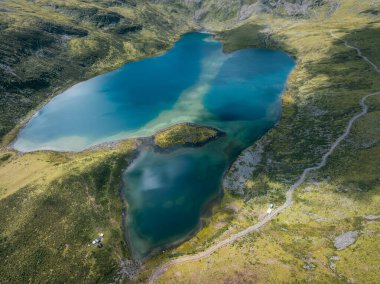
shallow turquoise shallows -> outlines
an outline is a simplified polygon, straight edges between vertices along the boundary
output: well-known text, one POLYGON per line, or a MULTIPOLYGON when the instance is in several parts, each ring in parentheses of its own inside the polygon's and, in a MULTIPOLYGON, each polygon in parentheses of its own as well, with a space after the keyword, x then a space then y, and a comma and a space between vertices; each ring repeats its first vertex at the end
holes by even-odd
POLYGON ((181 38, 171 50, 162 55, 128 64, 116 70, 76 85, 55 98, 35 114, 12 145, 20 151, 31 151, 43 149, 78 151, 100 143, 124 138, 150 135, 158 130, 180 122, 193 122, 216 127, 224 131, 227 135, 201 148, 181 149, 171 153, 155 153, 149 150, 144 151, 123 174, 124 189, 128 202, 126 234, 134 256, 138 259, 164 247, 185 239, 199 227, 201 215, 211 201, 221 194, 221 179, 228 166, 238 154, 274 125, 281 115, 281 94, 288 76, 295 63, 287 54, 277 51, 258 49, 247 49, 227 54, 223 53, 221 44, 208 34, 190 33, 181 38))

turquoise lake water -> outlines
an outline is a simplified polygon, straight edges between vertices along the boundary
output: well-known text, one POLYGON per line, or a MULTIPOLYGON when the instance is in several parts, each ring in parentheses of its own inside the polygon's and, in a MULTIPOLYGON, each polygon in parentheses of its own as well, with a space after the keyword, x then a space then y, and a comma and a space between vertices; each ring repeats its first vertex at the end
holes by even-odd
POLYGON ((246 49, 227 54, 223 53, 221 44, 210 35, 199 33, 190 33, 183 36, 172 49, 162 55, 127 64, 119 69, 78 84, 57 96, 35 114, 15 140, 13 147, 21 151, 48 149, 63 151, 79 151, 99 143, 131 137, 152 135, 157 130, 179 122, 192 122, 216 127, 224 131, 227 135, 201 148, 181 149, 171 153, 156 153, 149 150, 144 151, 124 173, 125 193, 128 201, 127 224, 127 235, 135 258, 141 258, 157 250, 186 238, 199 227, 201 216, 207 205, 220 194, 223 173, 242 150, 252 144, 278 121, 281 111, 281 97, 287 78, 295 63, 286 53, 261 49, 246 49))

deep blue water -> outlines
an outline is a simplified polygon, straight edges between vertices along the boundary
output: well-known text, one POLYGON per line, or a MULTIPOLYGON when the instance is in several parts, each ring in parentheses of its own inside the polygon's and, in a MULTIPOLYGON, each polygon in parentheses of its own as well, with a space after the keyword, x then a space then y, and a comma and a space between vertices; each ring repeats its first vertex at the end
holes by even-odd
POLYGON ((157 130, 179 122, 193 122, 217 127, 227 133, 227 135, 201 148, 181 149, 171 153, 155 153, 148 150, 144 151, 124 173, 125 193, 128 201, 127 234, 134 256, 138 258, 145 256, 153 251, 185 238, 199 226, 201 215, 208 203, 220 194, 221 179, 228 166, 242 150, 250 145, 276 123, 281 114, 281 97, 287 78, 295 63, 286 53, 261 49, 247 49, 228 54, 223 53, 221 44, 207 34, 191 33, 182 37, 171 50, 160 56, 127 64, 119 69, 78 84, 56 97, 38 112, 20 133, 13 146, 20 151, 31 151, 40 149, 69 150, 78 151, 99 143, 119 139, 153 134, 157 130))

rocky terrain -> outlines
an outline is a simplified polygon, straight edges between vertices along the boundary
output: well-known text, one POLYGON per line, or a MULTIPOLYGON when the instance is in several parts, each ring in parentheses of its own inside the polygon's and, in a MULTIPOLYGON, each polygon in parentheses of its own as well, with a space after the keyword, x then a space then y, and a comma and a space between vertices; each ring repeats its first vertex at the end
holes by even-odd
POLYGON ((219 25, 226 26, 232 26, 241 21, 255 15, 268 14, 268 13, 286 17, 296 17, 307 18, 313 15, 313 9, 326 5, 332 10, 336 9, 338 2, 334 1, 316 0, 232 0, 223 0, 219 1, 213 0, 150 0, 156 3, 179 4, 184 6, 190 10, 194 20, 202 25, 204 25, 215 28, 219 25))

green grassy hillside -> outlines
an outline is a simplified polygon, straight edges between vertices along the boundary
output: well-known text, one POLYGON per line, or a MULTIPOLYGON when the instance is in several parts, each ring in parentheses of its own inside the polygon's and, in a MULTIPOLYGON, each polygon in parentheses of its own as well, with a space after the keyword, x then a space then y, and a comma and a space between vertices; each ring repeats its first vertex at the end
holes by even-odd
MULTIPOLYGON (((202 221, 205 225, 193 238, 146 261, 143 266, 130 260, 123 234, 121 213, 124 205, 120 199, 121 171, 133 159, 138 140, 105 145, 80 153, 39 152, 23 154, 2 147, 0 154, 0 257, 3 261, 0 267, 0 283, 80 282, 84 283, 145 282, 154 268, 176 257, 198 252, 255 223, 264 215, 270 202, 279 207, 284 201, 285 192, 305 168, 318 163, 333 141, 341 134, 350 118, 360 110, 359 99, 366 94, 380 90, 380 76, 352 50, 343 45, 342 39, 361 49, 364 55, 380 66, 380 4, 369 0, 311 1, 289 0, 284 1, 250 0, 240 1, 214 0, 204 1, 166 0, 150 1, 122 0, 102 1, 44 1, 9 0, 0 2, 0 135, 3 147, 7 145, 17 132, 21 120, 54 95, 74 83, 115 68, 127 62, 165 50, 183 33, 199 25, 215 30, 226 52, 248 47, 264 47, 284 50, 297 59, 297 65, 290 77, 283 99, 283 111, 280 123, 260 140, 261 156, 256 165, 244 164, 244 160, 236 161, 252 173, 238 188, 227 188, 221 202, 214 206, 212 216, 202 221), (105 234, 103 250, 88 245, 101 231, 105 234), (330 35, 332 30, 340 40, 330 35)), ((163 283, 243 283, 247 282, 274 283, 302 282, 331 283, 343 282, 376 283, 380 280, 378 259, 380 228, 379 220, 380 180, 380 139, 379 134, 380 98, 375 96, 368 99, 369 112, 355 123, 349 136, 330 157, 326 166, 311 175, 296 193, 294 204, 260 231, 223 248, 208 258, 171 267, 159 280, 163 283), (344 233, 357 231, 356 243, 338 251, 334 245, 336 237, 344 233)), ((178 132, 175 127, 160 138, 165 146, 185 142, 195 136, 200 139, 214 135, 203 129, 197 133, 185 128, 178 132)), ((226 178, 236 175, 234 165, 226 178)), ((258 154, 258 145, 254 145, 249 151, 258 154)))
POLYGON ((121 169, 126 167, 132 156, 133 142, 126 142, 114 150, 106 149, 87 151, 79 154, 40 152, 21 155, 14 152, 4 152, 1 157, 0 172, 0 207, 3 213, 0 217, 0 255, 2 262, 0 269, 0 278, 2 283, 78 282, 109 282, 119 277, 120 263, 128 254, 128 249, 123 237, 121 214, 123 205, 119 196, 121 185, 121 169), (99 249, 88 244, 101 232, 105 234, 103 249, 99 249))
POLYGON ((81 1, 77 0, 63 1, 38 1, 11 0, 0 2, 0 113, 0 138, 5 146, 14 137, 15 127, 28 113, 47 100, 75 83, 116 68, 129 61, 161 52, 169 48, 180 35, 191 29, 193 24, 188 21, 186 8, 179 6, 168 7, 160 4, 143 1, 81 1), (13 129, 14 131, 7 137, 3 137, 13 129))
MULTIPOLYGON (((144 141, 140 139, 106 143, 80 153, 60 153, 49 151, 41 151, 23 154, 9 150, 0 151, 0 207, 3 213, 0 217, 0 258, 4 260, 0 268, 0 283, 83 282, 91 283, 96 282, 106 283, 123 279, 134 270, 137 264, 132 261, 124 237, 122 214, 126 204, 121 192, 122 184, 122 172, 135 157, 144 141), (104 246, 101 250, 89 244, 100 233, 104 233, 104 246)), ((200 146, 218 137, 219 133, 212 128, 181 124, 162 130, 157 134, 156 139, 150 138, 160 150, 170 151, 174 146, 200 146)))

